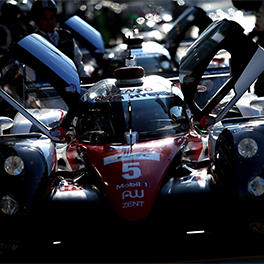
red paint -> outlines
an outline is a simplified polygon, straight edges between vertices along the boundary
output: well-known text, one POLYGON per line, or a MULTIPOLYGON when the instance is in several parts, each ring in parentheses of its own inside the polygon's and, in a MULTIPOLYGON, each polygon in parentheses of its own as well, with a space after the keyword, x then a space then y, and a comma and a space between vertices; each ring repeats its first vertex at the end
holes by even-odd
POLYGON ((117 214, 122 218, 132 221, 146 218, 150 212, 161 186, 163 180, 174 157, 180 150, 186 141, 186 136, 178 136, 134 144, 132 148, 130 145, 94 145, 73 143, 68 147, 67 156, 71 165, 74 170, 79 169, 76 160, 78 151, 84 152, 92 166, 93 166, 101 181, 106 195, 117 214))

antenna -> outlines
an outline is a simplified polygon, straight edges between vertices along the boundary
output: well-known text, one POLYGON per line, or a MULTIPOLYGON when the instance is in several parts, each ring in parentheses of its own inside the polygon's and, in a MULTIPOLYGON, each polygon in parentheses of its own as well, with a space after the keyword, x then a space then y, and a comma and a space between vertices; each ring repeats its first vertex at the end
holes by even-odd
MULTIPOLYGON (((136 66, 136 61, 135 56, 132 56, 131 53, 131 48, 129 44, 128 47, 128 55, 125 61, 125 66, 128 67, 132 66, 136 66)), ((128 40, 130 40, 130 36, 128 36, 128 40)))

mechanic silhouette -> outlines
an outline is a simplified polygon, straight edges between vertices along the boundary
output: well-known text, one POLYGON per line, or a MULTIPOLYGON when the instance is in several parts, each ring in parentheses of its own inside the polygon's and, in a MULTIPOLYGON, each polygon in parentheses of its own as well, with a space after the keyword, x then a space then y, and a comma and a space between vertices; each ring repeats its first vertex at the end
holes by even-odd
POLYGON ((68 30, 58 27, 57 26, 57 8, 56 4, 54 0, 38 0, 32 3, 31 14, 33 20, 36 24, 37 28, 36 32, 44 37, 48 40, 72 60, 75 64, 78 72, 81 78, 84 77, 90 77, 89 73, 85 72, 84 67, 82 60, 82 55, 80 50, 75 40, 72 35, 68 30))

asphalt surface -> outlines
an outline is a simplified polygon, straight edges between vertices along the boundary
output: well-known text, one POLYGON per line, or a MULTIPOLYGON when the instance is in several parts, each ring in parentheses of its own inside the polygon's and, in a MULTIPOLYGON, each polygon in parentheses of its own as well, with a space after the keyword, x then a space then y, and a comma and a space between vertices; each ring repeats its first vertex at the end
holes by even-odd
POLYGON ((252 236, 248 237, 237 234, 230 234, 214 235, 209 233, 197 234, 187 234, 180 238, 167 236, 166 240, 162 239, 152 239, 152 241, 146 241, 141 237, 131 243, 128 237, 122 241, 112 238, 102 237, 96 241, 91 237, 87 236, 83 239, 82 232, 71 229, 65 231, 76 232, 76 236, 72 236, 71 240, 65 241, 56 240, 50 241, 33 241, 15 250, 15 243, 12 248, 6 253, 0 255, 0 263, 264 263, 264 238, 252 236))

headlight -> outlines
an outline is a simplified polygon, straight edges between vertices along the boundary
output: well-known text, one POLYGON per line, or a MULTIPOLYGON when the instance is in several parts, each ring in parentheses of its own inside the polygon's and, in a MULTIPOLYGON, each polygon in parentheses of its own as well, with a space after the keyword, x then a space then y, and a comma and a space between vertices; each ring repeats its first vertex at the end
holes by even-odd
POLYGON ((18 156, 10 156, 5 160, 4 164, 4 168, 6 172, 10 175, 15 176, 21 174, 21 173, 24 169, 24 163, 22 159, 18 156))
POLYGON ((19 207, 18 203, 12 195, 6 195, 2 197, 0 201, 0 210, 6 215, 14 215, 18 212, 19 208, 19 207))
POLYGON ((264 192, 264 179, 258 176, 254 178, 248 183, 248 192, 254 195, 255 196, 259 196, 263 194, 264 192))
POLYGON ((245 138, 241 140, 238 145, 238 151, 241 156, 245 158, 250 158, 254 156, 257 152, 258 150, 258 146, 255 140, 251 138, 245 138))

